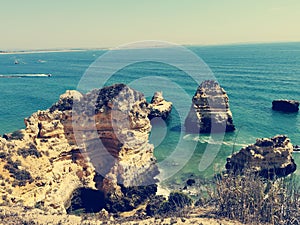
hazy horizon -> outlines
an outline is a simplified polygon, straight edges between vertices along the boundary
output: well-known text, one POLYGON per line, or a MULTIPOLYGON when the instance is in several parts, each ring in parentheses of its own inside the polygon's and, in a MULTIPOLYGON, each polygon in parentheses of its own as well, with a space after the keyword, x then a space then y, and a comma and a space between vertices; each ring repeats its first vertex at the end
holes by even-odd
POLYGON ((300 30, 295 28, 300 20, 300 1, 296 0, 251 0, 241 1, 235 0, 217 1, 193 0, 181 1, 175 0, 155 1, 135 0, 119 1, 91 0, 87 2, 79 1, 68 2, 55 0, 50 2, 34 0, 29 0, 25 2, 15 0, 1 2, 1 9, 0 19, 5 22, 1 22, 0 50, 4 51, 9 50, 65 49, 78 48, 86 49, 107 48, 113 48, 128 43, 146 40, 152 40, 165 41, 182 45, 196 45, 201 46, 216 45, 264 43, 300 42, 300 30))
MULTIPOLYGON (((41 52, 46 51, 44 52, 50 51, 48 52, 55 51, 75 51, 96 50, 108 50, 113 49, 118 47, 119 46, 99 47, 78 47, 74 46, 76 47, 66 47, 50 48, 52 47, 46 48, 34 48, 30 49, 30 48, 10 49, 0 49, 0 52, 7 53, 13 52, 11 53, 18 52, 41 52)), ((273 42, 242 42, 230 43, 210 44, 184 44, 180 46, 189 47, 208 47, 227 46, 232 46, 253 45, 261 45, 275 44, 273 45, 280 44, 295 44, 300 43, 300 41, 277 41, 273 42)), ((127 44, 131 44, 129 43, 125 43, 125 45, 127 44)))

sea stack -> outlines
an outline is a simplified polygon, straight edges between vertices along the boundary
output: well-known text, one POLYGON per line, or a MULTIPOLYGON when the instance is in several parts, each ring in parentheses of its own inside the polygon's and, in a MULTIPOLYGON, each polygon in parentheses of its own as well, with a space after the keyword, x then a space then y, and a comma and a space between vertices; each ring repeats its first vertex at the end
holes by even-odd
POLYGON ((95 205, 99 208, 103 207, 110 212, 114 212, 131 210, 148 199, 156 193, 156 181, 155 176, 159 173, 156 164, 156 160, 153 154, 154 146, 148 143, 148 137, 151 127, 148 117, 149 111, 146 100, 142 93, 136 91, 123 84, 118 84, 112 86, 94 90, 86 94, 82 94, 76 91, 68 91, 60 97, 59 101, 47 110, 37 112, 25 120, 26 129, 6 135, 6 139, 0 137, 0 166, 3 170, 3 177, 6 181, 1 194, 6 204, 13 204, 17 202, 23 206, 32 207, 36 206, 49 213, 65 213, 79 202, 89 205, 85 210, 91 210, 90 205, 95 205))
POLYGON ((272 103, 272 109, 276 111, 288 112, 289 113, 298 112, 299 110, 299 101, 291 100, 274 100, 272 103))
POLYGON ((192 100, 192 105, 190 109, 189 113, 185 121, 185 126, 186 132, 195 133, 209 133, 230 132, 235 130, 235 127, 233 123, 232 114, 229 107, 229 102, 228 97, 225 90, 215 81, 211 80, 206 80, 200 84, 192 100))
POLYGON ((292 173, 296 170, 296 165, 292 157, 293 147, 291 143, 289 138, 283 135, 279 135, 272 138, 267 138, 257 139, 256 143, 243 148, 238 152, 233 154, 232 156, 227 159, 226 168, 228 172, 241 173, 247 171, 256 173, 265 178, 269 179, 273 179, 277 177, 283 177, 288 175, 292 173))
POLYGON ((151 119, 155 117, 159 117, 165 120, 167 119, 171 112, 172 108, 172 102, 169 102, 164 99, 163 94, 162 92, 155 92, 149 105, 148 106, 150 111, 149 114, 149 119, 151 119))

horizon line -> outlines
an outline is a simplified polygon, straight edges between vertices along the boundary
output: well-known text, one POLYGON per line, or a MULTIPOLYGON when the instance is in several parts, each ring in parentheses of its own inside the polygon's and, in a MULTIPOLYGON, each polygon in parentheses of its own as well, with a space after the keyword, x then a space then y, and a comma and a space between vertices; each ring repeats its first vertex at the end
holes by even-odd
MULTIPOLYGON (((34 53, 49 52, 54 52, 71 51, 75 51, 96 50, 110 50, 117 49, 118 47, 123 45, 124 44, 113 47, 64 47, 60 47, 40 48, 33 48, 5 49, 0 49, 0 54, 15 53, 26 53, 30 52, 34 53)), ((178 44, 179 46, 188 47, 199 47, 230 46, 248 45, 267 44, 285 44, 300 43, 300 39, 299 41, 273 41, 267 42, 268 41, 239 42, 222 43, 208 44, 178 44)))

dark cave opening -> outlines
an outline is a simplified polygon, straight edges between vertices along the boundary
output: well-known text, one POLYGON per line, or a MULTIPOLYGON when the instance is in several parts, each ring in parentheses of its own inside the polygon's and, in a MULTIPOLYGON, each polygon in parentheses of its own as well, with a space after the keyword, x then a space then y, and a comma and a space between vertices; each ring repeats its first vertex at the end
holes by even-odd
POLYGON ((104 208, 105 204, 104 196, 103 192, 96 190, 88 188, 78 188, 73 192, 70 200, 69 207, 67 207, 67 213, 69 214, 90 213, 95 213, 100 211, 104 208))

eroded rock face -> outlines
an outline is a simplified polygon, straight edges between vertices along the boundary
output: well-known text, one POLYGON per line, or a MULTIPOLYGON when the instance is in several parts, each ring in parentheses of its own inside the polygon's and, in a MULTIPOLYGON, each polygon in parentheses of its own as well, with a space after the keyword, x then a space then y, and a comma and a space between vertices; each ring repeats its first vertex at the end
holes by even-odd
POLYGON ((59 111, 50 112, 49 110, 35 112, 31 117, 25 119, 26 129, 18 132, 18 137, 23 137, 18 139, 11 138, 1 143, 5 143, 0 148, 0 152, 6 153, 6 157, 0 159, 0 167, 4 168, 2 174, 5 181, 4 191, 1 196, 4 196, 6 204, 18 203, 30 207, 37 207, 50 213, 66 213, 65 204, 76 188, 84 186, 91 188, 95 188, 93 166, 84 157, 74 157, 79 150, 76 145, 70 145, 64 133, 64 128, 61 122, 63 113, 59 111))
POLYGON ((146 101, 142 93, 136 91, 122 84, 119 84, 89 93, 78 104, 80 107, 73 111, 73 119, 77 122, 72 126, 77 131, 76 141, 85 145, 87 154, 99 175, 97 179, 97 188, 105 193, 109 203, 108 206, 113 210, 123 211, 129 208, 133 208, 143 200, 156 193, 156 181, 154 177, 158 175, 158 171, 153 153, 155 147, 148 143, 148 136, 151 129, 150 121, 147 117, 149 112, 146 101), (90 120, 90 115, 95 110, 94 120, 90 120), (91 101, 95 106, 93 110, 89 110, 91 101), (134 198, 128 197, 128 193, 135 194, 134 198))
POLYGON ((154 146, 148 143, 148 137, 151 127, 148 117, 149 112, 145 98, 142 94, 122 84, 120 84, 98 90, 94 90, 86 94, 82 94, 76 91, 68 91, 60 97, 59 101, 47 110, 37 112, 25 120, 26 129, 19 131, 16 138, 12 135, 8 135, 8 140, 0 138, 0 168, 3 172, 3 180, 7 180, 2 193, 6 202, 14 203, 19 202, 26 206, 35 206, 51 213, 66 213, 66 209, 70 207, 72 197, 81 188, 87 188, 102 191, 104 198, 100 205, 107 205, 107 209, 111 211, 124 211, 132 209, 144 201, 156 192, 155 177, 158 171, 153 153, 154 146))
POLYGON ((233 123, 232 114, 230 110, 229 105, 228 97, 224 89, 215 81, 208 80, 201 83, 196 92, 192 100, 192 105, 189 113, 185 121, 185 127, 187 132, 196 133, 210 133, 227 132, 234 131, 235 127, 233 123))
POLYGON ((153 97, 152 98, 151 102, 148 106, 150 111, 149 114, 149 118, 151 119, 155 117, 160 117, 165 120, 166 120, 171 112, 172 108, 172 102, 169 102, 164 99, 162 92, 155 92, 153 97))
POLYGON ((289 112, 298 112, 299 110, 299 102, 294 100, 274 100, 272 103, 272 109, 276 111, 289 112))
POLYGON ((246 170, 257 173, 263 177, 272 179, 276 177, 281 177, 286 176, 292 173, 296 170, 296 165, 292 157, 293 147, 291 143, 289 138, 283 135, 279 135, 272 138, 257 139, 256 143, 243 148, 239 152, 235 153, 227 159, 226 170, 240 173, 246 170))

